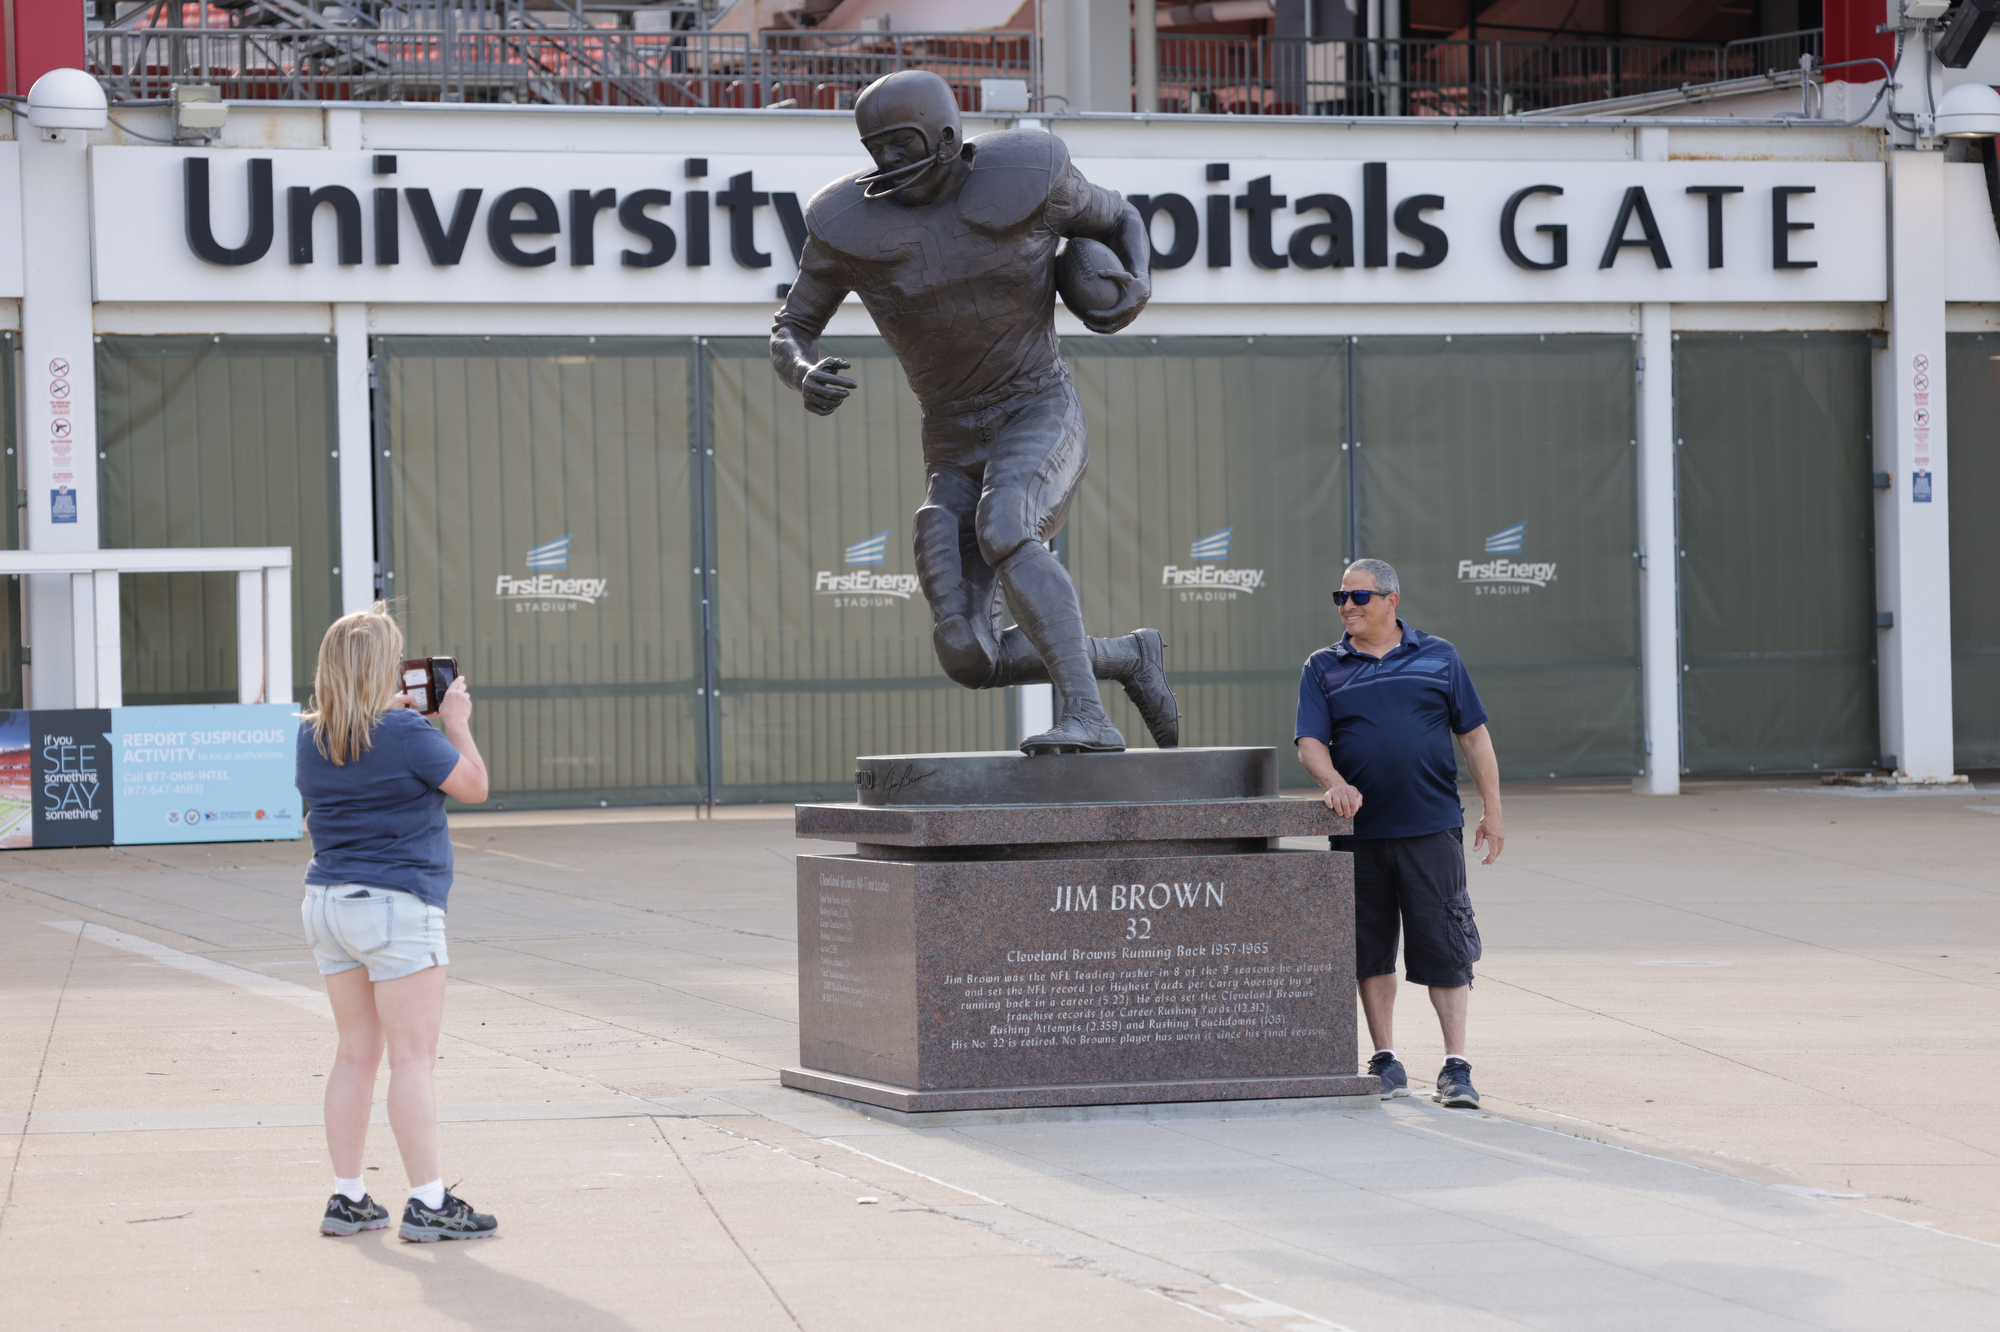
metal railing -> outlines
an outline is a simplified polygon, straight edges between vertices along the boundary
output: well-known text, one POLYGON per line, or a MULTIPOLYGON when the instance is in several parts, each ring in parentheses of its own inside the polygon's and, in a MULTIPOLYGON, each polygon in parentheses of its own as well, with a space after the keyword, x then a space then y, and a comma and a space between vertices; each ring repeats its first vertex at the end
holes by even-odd
POLYGON ((1500 116, 1764 73, 1767 67, 1795 67, 1801 51, 1818 55, 1819 31, 1811 31, 1730 44, 1364 39, 1316 41, 1301 38, 1162 35, 1159 39, 1159 111, 1253 115, 1444 116, 1500 116))
MULTIPOLYGON (((766 30, 759 34, 503 28, 475 22, 437 29, 373 28, 105 29, 88 34, 89 63, 115 102, 164 98, 174 83, 213 83, 228 100, 528 102, 546 104, 845 109, 870 81, 900 69, 928 68, 950 81, 964 110, 978 110, 980 79, 1021 79, 1038 98, 1041 55, 1033 32, 908 33, 766 30)), ((1491 116, 1518 114, 1796 68, 1801 53, 1821 54, 1819 29, 1725 44, 1406 40, 1160 35, 1157 111, 1252 115, 1491 116)))
POLYGON ((1036 34, 1026 31, 935 33, 830 32, 815 30, 761 32, 764 85, 774 102, 785 101, 813 109, 844 109, 852 106, 855 95, 875 79, 903 69, 922 68, 938 74, 952 86, 964 111, 980 111, 980 79, 1015 79, 1028 83, 1032 96, 1040 80, 1036 34))
POLYGON ((113 103, 166 98, 173 83, 216 84, 226 100, 525 102, 566 105, 761 106, 758 54, 746 34, 469 28, 429 30, 172 29, 102 30, 88 34, 87 59, 113 103))
POLYGON ((192 572, 233 572, 237 574, 237 663, 239 703, 287 703, 292 701, 292 624, 291 579, 293 553, 290 547, 226 547, 222 548, 130 548, 84 551, 0 551, 0 575, 27 576, 68 575, 71 613, 73 708, 113 708, 123 706, 120 574, 192 572))
POLYGON ((815 31, 764 31, 756 39, 737 33, 499 28, 482 23, 441 29, 107 29, 88 34, 89 63, 114 103, 164 98, 174 83, 215 83, 226 100, 426 101, 677 107, 765 107, 780 103, 827 110, 850 107, 858 90, 887 73, 906 68, 932 69, 952 84, 966 110, 978 110, 981 78, 1011 78, 1033 83, 1038 69, 1033 33, 834 33, 815 31))

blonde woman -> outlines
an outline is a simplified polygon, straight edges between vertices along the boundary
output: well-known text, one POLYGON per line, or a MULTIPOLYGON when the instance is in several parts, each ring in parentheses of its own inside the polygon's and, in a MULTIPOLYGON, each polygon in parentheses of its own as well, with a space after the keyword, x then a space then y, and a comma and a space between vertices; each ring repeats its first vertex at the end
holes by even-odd
POLYGON ((439 1167, 433 1075, 447 975, 445 909, 454 871, 443 797, 476 804, 488 798, 488 775, 470 731, 472 704, 464 677, 456 679, 441 701, 442 734, 427 723, 397 686, 404 636, 380 601, 369 611, 346 615, 329 627, 319 650, 312 707, 302 720, 297 748, 297 785, 307 801, 314 856, 307 870, 302 914, 338 1027, 338 1051, 325 1088, 324 1119, 336 1183, 320 1232, 340 1236, 389 1226, 389 1212, 368 1196, 360 1176, 375 1079, 386 1046, 390 1067, 388 1115, 411 1186, 399 1233, 408 1242, 475 1238, 493 1233, 498 1223, 445 1191, 439 1167))

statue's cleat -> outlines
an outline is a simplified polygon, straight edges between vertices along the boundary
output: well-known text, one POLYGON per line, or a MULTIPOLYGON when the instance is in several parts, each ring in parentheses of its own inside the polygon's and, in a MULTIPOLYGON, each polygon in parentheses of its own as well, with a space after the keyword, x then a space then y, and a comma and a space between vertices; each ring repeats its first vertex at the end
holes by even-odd
POLYGON ((1101 712, 1094 718, 1066 712, 1052 729, 1022 741, 1019 747, 1024 754, 1100 753, 1123 752, 1126 747, 1123 735, 1101 712))
POLYGON ((1157 746, 1162 749, 1178 747, 1180 714, 1176 696, 1170 688, 1163 665, 1164 642, 1158 630, 1142 627, 1129 636, 1136 646, 1139 664, 1122 683, 1128 698, 1137 709, 1157 746))

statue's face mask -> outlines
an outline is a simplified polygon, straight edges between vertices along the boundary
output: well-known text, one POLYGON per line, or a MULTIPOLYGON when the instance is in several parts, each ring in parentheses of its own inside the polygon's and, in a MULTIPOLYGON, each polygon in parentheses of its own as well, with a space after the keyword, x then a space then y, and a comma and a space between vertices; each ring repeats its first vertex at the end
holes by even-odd
POLYGON ((943 152, 933 152, 921 131, 907 127, 900 127, 870 137, 863 142, 878 168, 875 173, 861 178, 867 198, 881 198, 909 189, 920 189, 931 173, 943 164, 943 152))
POLYGON ((877 172, 861 178, 867 198, 901 195, 906 199, 922 191, 932 174, 945 166, 960 150, 963 134, 958 106, 950 86, 934 72, 906 69, 884 77, 862 91, 855 106, 856 124, 863 144, 875 160, 877 172))

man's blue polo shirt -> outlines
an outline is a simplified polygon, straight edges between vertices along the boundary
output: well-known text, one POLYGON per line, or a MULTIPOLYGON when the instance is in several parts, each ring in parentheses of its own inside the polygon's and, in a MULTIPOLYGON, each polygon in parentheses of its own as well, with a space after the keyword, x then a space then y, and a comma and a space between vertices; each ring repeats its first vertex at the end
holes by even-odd
POLYGON ((1382 659, 1357 651, 1348 639, 1313 653, 1304 667, 1300 686, 1295 738, 1312 737, 1328 745, 1337 771, 1365 797, 1354 821, 1354 836, 1365 838, 1413 838, 1465 825, 1457 790, 1452 736, 1466 734, 1489 720, 1462 662, 1450 642, 1402 624, 1402 643, 1382 659))

